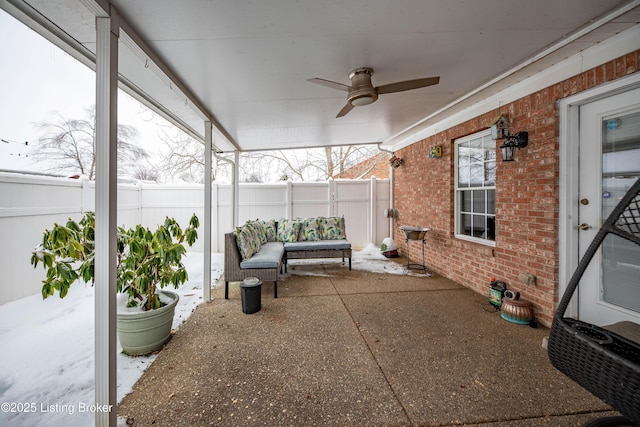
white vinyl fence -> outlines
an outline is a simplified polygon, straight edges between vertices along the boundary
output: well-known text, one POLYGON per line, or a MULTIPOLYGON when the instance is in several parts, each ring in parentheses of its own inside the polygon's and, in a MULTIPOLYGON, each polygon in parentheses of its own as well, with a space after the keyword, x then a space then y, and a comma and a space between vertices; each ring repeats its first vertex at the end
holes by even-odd
MULTIPOLYGON (((40 264, 36 270, 30 265, 31 252, 41 242, 43 231, 56 223, 65 223, 68 218, 80 219, 84 212, 95 209, 95 184, 85 179, 75 179, 40 177, 6 173, 0 173, 0 305, 27 296, 39 293, 44 272, 40 264)), ((239 225, 250 219, 262 219, 299 218, 319 216, 345 216, 347 237, 356 250, 372 242, 378 246, 389 233, 389 220, 382 214, 389 205, 390 180, 373 179, 369 180, 341 180, 308 183, 304 182, 273 184, 241 184, 239 192, 239 225)), ((118 185, 118 224, 129 227, 139 223, 152 228, 163 222, 166 216, 174 217, 185 227, 193 212, 201 219, 200 237, 191 250, 203 252, 202 226, 203 222, 204 185, 161 185, 150 183, 118 185)), ((224 252, 224 233, 233 230, 232 185, 212 185, 212 252, 224 252)))

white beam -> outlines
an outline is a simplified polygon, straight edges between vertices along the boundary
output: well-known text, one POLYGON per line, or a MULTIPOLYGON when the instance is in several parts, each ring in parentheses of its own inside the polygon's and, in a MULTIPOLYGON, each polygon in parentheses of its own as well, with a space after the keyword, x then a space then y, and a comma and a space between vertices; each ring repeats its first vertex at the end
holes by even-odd
POLYGON ((205 160, 204 211, 204 257, 203 296, 204 303, 210 301, 211 297, 211 249, 212 227, 212 136, 212 123, 209 121, 205 121, 205 160))
POLYGON ((171 89, 180 99, 184 99, 193 111, 197 112, 204 119, 210 122, 215 126, 218 133, 224 136, 226 141, 237 150, 239 145, 227 131, 206 108, 200 100, 160 57, 133 28, 125 18, 121 18, 119 23, 123 33, 122 40, 132 52, 142 60, 146 62, 159 78, 167 83, 171 89))
POLYGON ((110 408, 108 412, 97 411, 95 415, 95 425, 99 427, 115 427, 117 419, 116 312, 116 264, 117 184, 116 176, 117 166, 117 101, 118 69, 118 27, 114 18, 96 18, 97 43, 96 49, 96 172, 95 207, 96 211, 95 232, 95 398, 97 405, 110 408))

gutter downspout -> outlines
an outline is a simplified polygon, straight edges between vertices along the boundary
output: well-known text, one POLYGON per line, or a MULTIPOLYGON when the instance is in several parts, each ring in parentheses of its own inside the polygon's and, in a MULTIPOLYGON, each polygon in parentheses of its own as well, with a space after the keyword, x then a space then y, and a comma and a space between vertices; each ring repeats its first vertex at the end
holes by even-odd
MULTIPOLYGON (((390 193, 389 210, 394 209, 394 168, 389 164, 390 172, 390 193)), ((389 237, 394 238, 394 222, 395 218, 391 216, 389 223, 389 237)), ((383 148, 382 147, 382 142, 377 144, 379 150, 385 152, 389 153, 393 155, 393 151, 383 148)))

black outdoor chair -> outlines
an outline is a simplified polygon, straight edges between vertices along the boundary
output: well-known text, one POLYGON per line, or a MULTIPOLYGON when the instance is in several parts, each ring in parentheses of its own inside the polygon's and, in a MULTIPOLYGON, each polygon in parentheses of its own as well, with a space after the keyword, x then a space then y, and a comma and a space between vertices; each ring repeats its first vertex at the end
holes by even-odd
MULTIPOLYGON (((607 235, 611 233, 640 245, 640 179, 638 179, 614 209, 590 245, 568 284, 554 317, 548 343, 549 358, 553 366, 575 381, 581 386, 611 406, 624 416, 603 417, 587 423, 586 426, 615 426, 640 425, 640 342, 625 337, 611 330, 565 316, 565 312, 585 270, 607 235)), ((640 326, 634 323, 625 322, 634 328, 640 326)), ((634 265, 640 265, 640 260, 635 260, 634 265)), ((640 287, 640 280, 634 284, 640 287)))

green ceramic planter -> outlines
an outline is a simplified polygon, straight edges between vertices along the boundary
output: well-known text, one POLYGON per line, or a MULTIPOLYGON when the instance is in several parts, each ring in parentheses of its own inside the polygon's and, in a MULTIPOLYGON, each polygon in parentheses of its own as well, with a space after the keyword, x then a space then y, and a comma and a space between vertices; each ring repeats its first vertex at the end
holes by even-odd
POLYGON ((171 330, 176 306, 179 300, 179 294, 161 289, 160 293, 171 299, 170 303, 158 309, 142 312, 129 313, 125 312, 117 312, 117 331, 119 340, 123 350, 126 354, 133 355, 143 355, 157 350, 169 340, 171 336, 171 330))

